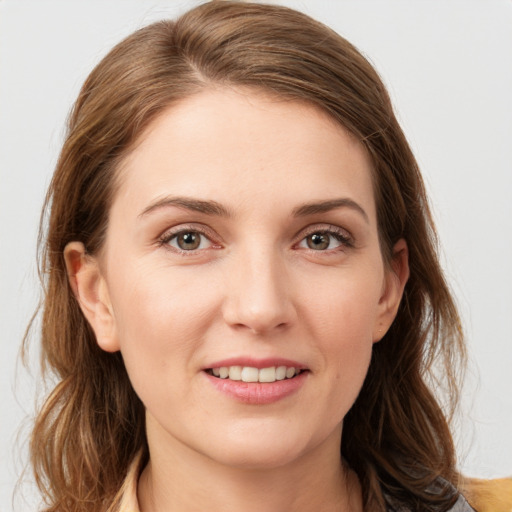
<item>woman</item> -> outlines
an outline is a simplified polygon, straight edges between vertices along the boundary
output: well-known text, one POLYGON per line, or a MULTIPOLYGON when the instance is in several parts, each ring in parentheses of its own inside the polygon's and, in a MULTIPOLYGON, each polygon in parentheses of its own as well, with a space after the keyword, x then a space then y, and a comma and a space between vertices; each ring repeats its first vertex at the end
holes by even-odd
POLYGON ((47 276, 42 335, 43 358, 60 380, 38 416, 32 439, 32 459, 38 483, 46 498, 48 511, 153 510, 255 509, 280 510, 472 510, 458 493, 453 444, 446 419, 428 384, 433 382, 432 364, 441 361, 444 381, 454 398, 457 362, 464 358, 460 322, 437 260, 434 230, 421 177, 379 77, 353 46, 326 27, 297 12, 282 7, 232 2, 212 2, 190 11, 175 22, 160 22, 140 30, 112 49, 87 79, 71 114, 68 133, 47 198, 48 226, 42 261, 42 273, 47 276))

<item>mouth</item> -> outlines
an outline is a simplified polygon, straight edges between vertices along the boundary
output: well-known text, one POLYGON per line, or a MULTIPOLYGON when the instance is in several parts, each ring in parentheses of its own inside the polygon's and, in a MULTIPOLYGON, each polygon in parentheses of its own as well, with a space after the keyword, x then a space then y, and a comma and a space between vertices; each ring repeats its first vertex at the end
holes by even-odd
POLYGON ((223 379, 248 383, 273 383, 277 381, 291 380, 295 378, 306 370, 291 366, 272 366, 261 368, 235 365, 233 366, 223 366, 205 369, 206 373, 219 379, 223 379))
POLYGON ((211 385, 219 392, 237 402, 247 405, 264 405, 271 404, 296 394, 305 384, 308 380, 310 369, 297 361, 279 358, 256 359, 249 357, 241 356, 214 362, 210 362, 211 366, 203 368, 203 373, 211 385))

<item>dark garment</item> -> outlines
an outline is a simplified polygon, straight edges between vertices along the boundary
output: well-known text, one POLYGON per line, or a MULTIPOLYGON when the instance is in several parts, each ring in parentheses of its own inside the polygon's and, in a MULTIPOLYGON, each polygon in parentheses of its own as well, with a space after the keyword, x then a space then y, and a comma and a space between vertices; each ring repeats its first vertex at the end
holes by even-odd
MULTIPOLYGON (((446 512, 478 512, 473 508, 471 507, 462 494, 460 494, 455 504, 446 512)), ((403 505, 396 504, 392 504, 389 508, 389 512, 411 512, 411 509, 403 505)), ((394 499, 389 499, 390 502, 393 503, 394 499)))

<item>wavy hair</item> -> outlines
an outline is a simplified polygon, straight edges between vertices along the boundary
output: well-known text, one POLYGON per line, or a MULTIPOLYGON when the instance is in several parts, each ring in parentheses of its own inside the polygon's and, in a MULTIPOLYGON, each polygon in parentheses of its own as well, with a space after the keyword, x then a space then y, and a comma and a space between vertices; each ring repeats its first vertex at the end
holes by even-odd
POLYGON ((192 9, 174 21, 161 21, 140 29, 114 47, 89 75, 69 116, 67 135, 47 194, 40 234, 40 272, 43 281, 42 354, 44 368, 58 380, 38 414, 31 438, 31 459, 36 479, 45 500, 47 512, 97 512, 115 509, 115 498, 131 461, 140 450, 147 461, 148 453, 144 423, 144 407, 131 386, 120 354, 102 352, 69 286, 63 254, 67 242, 81 241, 91 255, 102 249, 112 199, 116 191, 116 169, 151 122, 170 105, 210 87, 227 85, 254 88, 287 100, 306 102, 319 108, 355 136, 366 149, 373 162, 373 176, 381 250, 388 262, 395 242, 404 237, 409 247, 410 275, 396 319, 382 341, 374 346, 369 372, 359 396, 344 421, 341 453, 362 482, 365 510, 384 511, 391 503, 401 503, 415 510, 440 512, 448 509, 458 496, 446 482, 457 483, 454 448, 447 420, 457 401, 458 369, 463 367, 464 348, 459 316, 438 262, 436 234, 419 168, 395 116, 388 94, 376 71, 355 47, 330 29, 299 12, 280 6, 217 0, 192 9), (448 390, 449 403, 443 411, 432 390, 432 383, 448 390))

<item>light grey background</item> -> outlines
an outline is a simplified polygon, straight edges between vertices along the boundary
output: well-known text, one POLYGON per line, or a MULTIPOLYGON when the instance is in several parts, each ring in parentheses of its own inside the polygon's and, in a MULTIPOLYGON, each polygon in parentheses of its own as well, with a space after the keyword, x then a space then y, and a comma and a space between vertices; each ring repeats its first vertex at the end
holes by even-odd
MULTIPOLYGON (((309 0, 282 2, 324 21, 359 47, 374 63, 390 89, 400 119, 424 172, 441 238, 443 263, 464 317, 471 360, 461 417, 455 426, 461 470, 469 475, 485 477, 512 475, 512 2, 508 0, 396 0, 309 0)), ((20 340, 39 296, 35 262, 36 233, 41 204, 63 139, 65 118, 87 73, 114 44, 138 27, 163 17, 174 16, 199 2, 143 0, 31 0, 0 0, 0 404, 0 512, 12 510, 11 493, 26 459, 26 435, 36 394, 37 350, 32 353, 33 377, 17 363, 20 340)), ((31 484, 22 487, 28 502, 20 501, 16 510, 34 510, 31 484)))

